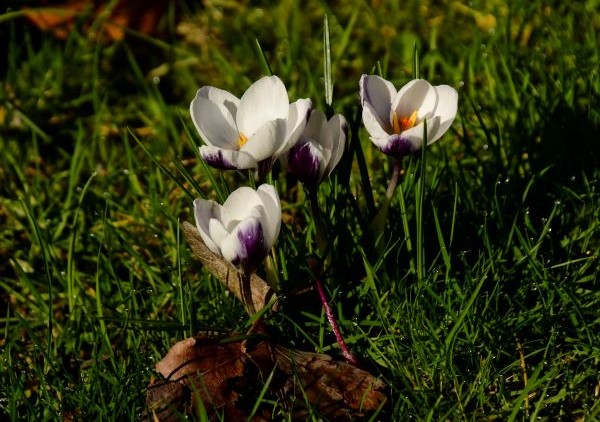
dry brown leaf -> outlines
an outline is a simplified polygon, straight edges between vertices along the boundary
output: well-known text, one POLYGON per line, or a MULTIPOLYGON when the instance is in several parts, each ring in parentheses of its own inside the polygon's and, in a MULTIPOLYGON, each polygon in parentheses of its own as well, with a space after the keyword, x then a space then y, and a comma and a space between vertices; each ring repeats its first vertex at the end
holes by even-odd
MULTIPOLYGON (((328 355, 301 351, 284 347, 273 342, 264 334, 265 328, 258 320, 249 336, 215 337, 198 336, 184 340, 174 345, 164 358, 155 366, 160 376, 151 380, 147 390, 148 419, 164 421, 177 421, 182 416, 198 415, 203 409, 212 420, 221 415, 227 420, 247 420, 263 385, 270 378, 268 389, 290 413, 295 420, 303 420, 309 415, 308 403, 329 420, 352 420, 372 413, 386 403, 385 384, 368 372, 348 363, 337 361, 328 355)), ((262 308, 275 296, 274 290, 260 277, 253 275, 250 286, 243 288, 234 267, 210 251, 203 242, 195 226, 184 221, 183 228, 186 239, 195 257, 245 305, 249 313, 262 308)), ((252 421, 270 420, 272 406, 266 403, 255 411, 252 421)))
MULTIPOLYGON (((385 403, 384 383, 366 371, 343 362, 336 361, 327 355, 300 351, 275 345, 263 336, 216 338, 199 336, 178 342, 155 367, 162 377, 152 380, 147 390, 147 405, 151 416, 161 421, 177 420, 183 415, 198 415, 200 405, 213 420, 220 414, 227 420, 247 420, 265 380, 272 375, 269 390, 271 394, 279 398, 281 405, 290 411, 295 420, 304 420, 308 414, 306 400, 324 416, 331 420, 350 420, 370 414, 385 403)), ((269 413, 272 406, 267 403, 254 414, 253 420, 267 420, 274 416, 269 413)))
POLYGON ((276 294, 274 289, 267 284, 268 283, 255 274, 251 275, 250 286, 243 286, 240 279, 238 271, 230 264, 221 257, 216 255, 206 247, 200 236, 196 227, 188 222, 184 222, 183 226, 185 238, 195 257, 217 278, 221 281, 224 285, 246 308, 250 314, 265 307, 271 300, 276 299, 276 294))
POLYGON ((130 28, 147 35, 155 33, 158 22, 166 12, 169 6, 174 0, 157 0, 150 2, 143 0, 121 0, 116 2, 83 0, 56 1, 38 0, 36 8, 25 7, 25 16, 36 26, 41 30, 51 32, 56 38, 63 39, 67 38, 78 18, 92 11, 85 27, 91 26, 96 20, 101 20, 101 29, 108 39, 112 41, 121 40, 125 34, 125 28, 130 28), (109 4, 112 9, 106 9, 109 4))

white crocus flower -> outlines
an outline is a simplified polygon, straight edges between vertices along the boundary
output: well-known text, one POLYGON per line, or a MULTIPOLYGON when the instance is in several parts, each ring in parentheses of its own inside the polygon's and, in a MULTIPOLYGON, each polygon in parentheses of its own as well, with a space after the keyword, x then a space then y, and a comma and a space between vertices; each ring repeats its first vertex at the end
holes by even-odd
POLYGON ((427 80, 419 79, 412 80, 397 91, 392 83, 378 76, 370 75, 363 75, 360 80, 360 96, 363 109, 362 114, 363 122, 370 136, 371 141, 384 153, 396 157, 408 155, 418 150, 423 146, 424 122, 427 121, 427 145, 437 141, 450 127, 457 113, 457 107, 458 95, 455 89, 447 85, 432 86, 427 80))
POLYGON ((303 98, 290 105, 285 85, 277 76, 262 77, 250 86, 240 99, 228 92, 214 87, 206 86, 199 89, 190 105, 190 113, 195 126, 206 145, 200 147, 201 157, 211 166, 221 169, 243 169, 258 168, 260 162, 266 162, 268 168, 275 159, 296 142, 305 126, 308 112, 311 107, 311 101, 303 98))
POLYGON ((251 274, 265 258, 276 240, 280 230, 281 220, 281 207, 279 197, 273 185, 263 184, 256 190, 249 187, 242 187, 232 192, 222 206, 213 200, 195 199, 194 204, 194 210, 197 229, 207 247, 214 253, 219 255, 232 264, 245 275, 251 274))
POLYGON ((336 114, 328 122, 324 113, 319 110, 312 110, 307 125, 299 140, 289 151, 285 156, 285 162, 290 173, 297 177, 299 181, 308 187, 315 187, 328 177, 338 163, 344 151, 347 134, 347 125, 346 120, 342 115, 336 114))

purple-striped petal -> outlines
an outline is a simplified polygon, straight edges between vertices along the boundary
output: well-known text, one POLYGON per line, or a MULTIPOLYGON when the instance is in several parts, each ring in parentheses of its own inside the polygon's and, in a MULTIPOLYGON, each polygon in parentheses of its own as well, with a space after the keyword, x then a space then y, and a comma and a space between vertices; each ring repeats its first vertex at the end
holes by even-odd
POLYGON ((414 141, 403 134, 396 134, 390 136, 387 141, 384 145, 380 146, 380 150, 384 153, 388 155, 396 157, 401 156, 405 156, 410 154, 416 151, 420 148, 420 145, 416 145, 414 141))
POLYGON ((315 186, 321 181, 323 162, 324 159, 322 153, 309 141, 301 141, 294 146, 289 152, 288 157, 288 166, 289 172, 295 176, 302 184, 309 186, 315 186))
POLYGON ((260 222, 257 218, 247 218, 239 223, 239 224, 232 232, 221 244, 221 252, 224 258, 231 263, 237 268, 246 274, 252 273, 264 259, 268 253, 268 249, 265 241, 262 226, 260 222))
POLYGON ((212 146, 205 145, 200 147, 200 154, 202 158, 206 163, 215 168, 224 170, 257 168, 258 162, 249 154, 239 151, 224 149, 212 146))

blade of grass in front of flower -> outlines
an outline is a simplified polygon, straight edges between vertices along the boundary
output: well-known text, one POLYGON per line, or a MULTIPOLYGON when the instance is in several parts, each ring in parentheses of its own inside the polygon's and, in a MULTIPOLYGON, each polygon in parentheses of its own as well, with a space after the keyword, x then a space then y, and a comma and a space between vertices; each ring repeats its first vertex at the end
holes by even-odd
POLYGON ((323 36, 324 70, 324 90, 325 102, 328 107, 327 113, 328 117, 333 111, 332 105, 333 101, 333 82, 331 66, 331 52, 330 37, 328 17, 326 13, 324 20, 324 24, 323 22, 324 30, 323 36))
POLYGON ((270 76, 274 75, 273 74, 272 70, 269 64, 263 49, 258 38, 255 38, 255 40, 254 44, 257 57, 265 75, 270 76))
MULTIPOLYGON (((420 77, 420 64, 419 49, 417 41, 415 40, 413 44, 413 79, 419 79, 420 77)), ((428 138, 423 138, 426 139, 428 138)))
POLYGON ((424 224, 423 213, 426 181, 427 171, 427 160, 426 162, 428 148, 427 143, 427 123, 424 119, 423 136, 424 141, 421 150, 421 156, 419 162, 419 176, 416 183, 415 196, 415 213, 416 235, 416 268, 418 281, 422 281, 425 275, 425 265, 424 230, 424 224))

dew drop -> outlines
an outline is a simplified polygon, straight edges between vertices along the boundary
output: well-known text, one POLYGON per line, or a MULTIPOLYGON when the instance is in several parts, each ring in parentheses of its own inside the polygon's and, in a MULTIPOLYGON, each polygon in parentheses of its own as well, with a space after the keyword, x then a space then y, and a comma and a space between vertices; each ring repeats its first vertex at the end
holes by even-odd
POLYGON ((129 170, 128 169, 124 169, 122 170, 123 174, 127 175, 129 174, 129 170))
POLYGON ((464 87, 465 83, 464 81, 460 81, 458 85, 460 87, 464 87))
POLYGON ((484 144, 483 147, 484 150, 488 150, 489 148, 488 144, 484 144))
POLYGON ((158 85, 160 82, 160 77, 156 76, 152 78, 152 82, 156 85, 158 85))

